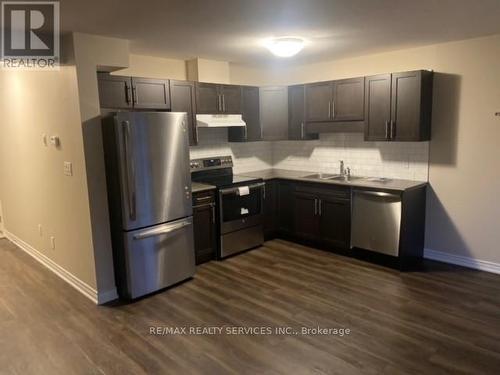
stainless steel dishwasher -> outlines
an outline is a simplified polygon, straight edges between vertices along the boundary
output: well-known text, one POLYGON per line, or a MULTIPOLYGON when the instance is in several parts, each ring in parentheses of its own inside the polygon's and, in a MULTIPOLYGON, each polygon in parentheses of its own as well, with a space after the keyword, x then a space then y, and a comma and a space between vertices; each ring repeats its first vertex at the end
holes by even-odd
POLYGON ((398 194, 376 191, 362 190, 353 190, 352 203, 351 247, 355 247, 373 251, 393 256, 398 256, 399 252, 402 205, 401 196, 398 194))

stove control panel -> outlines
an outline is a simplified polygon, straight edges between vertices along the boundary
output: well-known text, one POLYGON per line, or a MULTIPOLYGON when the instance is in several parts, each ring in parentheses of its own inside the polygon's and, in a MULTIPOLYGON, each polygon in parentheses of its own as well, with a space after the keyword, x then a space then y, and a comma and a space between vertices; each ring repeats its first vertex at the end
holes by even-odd
POLYGON ((232 156, 220 156, 218 157, 214 157, 198 159, 194 159, 190 161, 190 167, 191 171, 197 171, 214 169, 229 168, 233 167, 232 156))

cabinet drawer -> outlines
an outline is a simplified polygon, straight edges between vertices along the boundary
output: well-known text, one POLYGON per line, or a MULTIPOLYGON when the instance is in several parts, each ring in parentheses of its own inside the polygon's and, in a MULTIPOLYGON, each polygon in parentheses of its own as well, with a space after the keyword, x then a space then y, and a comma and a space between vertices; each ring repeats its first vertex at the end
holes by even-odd
POLYGON ((215 194, 213 190, 209 190, 211 191, 206 191, 195 193, 193 193, 193 206, 197 206, 212 203, 214 203, 215 199, 215 194))
POLYGON ((349 200, 350 198, 350 187, 346 187, 337 185, 329 184, 320 184, 322 185, 314 184, 298 184, 294 187, 296 192, 301 192, 310 194, 326 196, 334 198, 349 200))

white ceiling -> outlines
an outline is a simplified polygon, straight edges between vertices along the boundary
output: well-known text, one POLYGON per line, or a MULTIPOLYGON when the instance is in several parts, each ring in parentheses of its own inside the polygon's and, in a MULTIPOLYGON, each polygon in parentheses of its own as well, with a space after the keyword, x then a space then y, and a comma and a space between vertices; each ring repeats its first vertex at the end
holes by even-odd
POLYGON ((301 36, 307 39, 307 45, 299 55, 290 60, 294 62, 306 62, 340 58, 500 33, 500 0, 287 0, 148 0, 61 0, 61 22, 64 31, 77 31, 129 39, 133 53, 167 57, 186 58, 200 57, 244 63, 264 63, 277 60, 259 42, 264 38, 275 36, 301 36))

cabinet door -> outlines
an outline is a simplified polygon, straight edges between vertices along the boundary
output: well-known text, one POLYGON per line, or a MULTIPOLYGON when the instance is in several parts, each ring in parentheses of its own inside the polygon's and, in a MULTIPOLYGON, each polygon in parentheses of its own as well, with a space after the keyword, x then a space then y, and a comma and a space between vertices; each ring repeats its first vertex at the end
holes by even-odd
POLYGON ((318 213, 319 199, 314 195, 301 192, 294 192, 293 203, 295 213, 294 220, 294 234, 298 237, 304 239, 317 240, 319 236, 319 218, 318 213))
POLYGON ((364 77, 358 78, 334 81, 333 90, 332 115, 334 121, 362 121, 364 118, 364 96, 365 88, 364 77))
POLYGON ((318 211, 319 209, 320 221, 320 231, 321 241, 328 245, 336 247, 340 249, 348 249, 350 246, 350 199, 340 199, 333 197, 321 196, 318 211))
POLYGON ((389 140, 389 124, 391 116, 391 74, 385 74, 368 77, 366 77, 365 82, 366 89, 365 90, 366 95, 365 110, 365 141, 372 141, 389 140))
POLYGON ((242 92, 242 116, 246 124, 246 128, 233 127, 228 129, 228 138, 230 142, 260 141, 262 138, 260 118, 259 91, 259 87, 243 86, 241 90, 242 92))
POLYGON ((196 109, 197 114, 217 114, 221 112, 221 99, 219 95, 219 89, 218 85, 209 83, 196 83, 196 109))
POLYGON ((267 181, 265 187, 264 210, 264 235, 266 240, 272 239, 275 235, 278 225, 278 206, 277 193, 278 183, 275 181, 267 181))
POLYGON ((424 71, 412 71, 392 74, 392 102, 391 115, 390 138, 395 141, 417 141, 430 139, 430 129, 432 98, 432 72, 424 71))
POLYGON ((195 86, 193 82, 187 81, 181 81, 171 80, 170 83, 171 105, 171 112, 186 112, 187 114, 189 134, 189 141, 190 145, 197 145, 197 133, 195 113, 195 86))
POLYGON ((215 215, 214 204, 210 203, 193 207, 193 219, 194 241, 196 261, 196 264, 200 264, 215 258, 215 245, 216 243, 214 213, 215 215))
POLYGON ((133 94, 134 108, 143 109, 161 109, 166 110, 170 109, 170 96, 169 81, 167 80, 154 79, 133 77, 132 80, 133 94))
POLYGON ((332 121, 332 82, 322 82, 320 83, 309 84, 305 86, 306 118, 306 122, 325 122, 332 121))
POLYGON ((292 234, 294 227, 294 208, 292 203, 293 199, 293 184, 285 181, 278 181, 278 231, 284 235, 288 235, 292 234))
POLYGON ((125 109, 132 108, 133 104, 132 95, 132 85, 130 77, 110 75, 109 73, 98 73, 98 84, 100 107, 102 108, 117 109, 125 109))
POLYGON ((288 127, 289 125, 288 134, 290 140, 303 140, 318 139, 318 134, 310 134, 306 133, 305 114, 305 85, 288 86, 288 127))
POLYGON ((233 85, 222 85, 220 92, 222 96, 221 100, 222 102, 222 111, 226 114, 242 114, 241 103, 241 86, 233 85))
POLYGON ((259 92, 260 102, 260 115, 263 140, 288 140, 288 90, 286 86, 277 86, 275 87, 261 87, 259 92))

